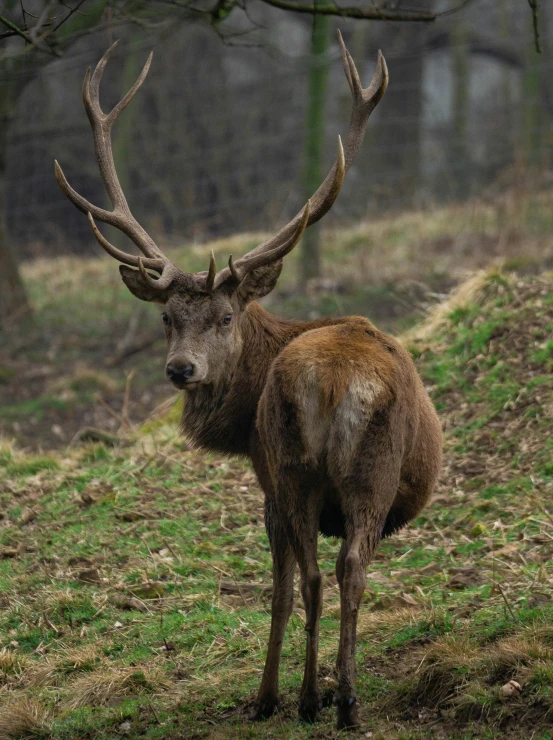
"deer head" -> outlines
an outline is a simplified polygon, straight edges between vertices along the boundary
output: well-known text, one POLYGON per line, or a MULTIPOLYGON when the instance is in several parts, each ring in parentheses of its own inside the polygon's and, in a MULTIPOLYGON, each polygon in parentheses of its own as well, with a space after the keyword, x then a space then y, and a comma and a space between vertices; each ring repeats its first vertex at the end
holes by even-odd
POLYGON ((283 259, 298 243, 305 229, 322 218, 332 206, 341 188, 345 176, 360 148, 369 116, 385 92, 389 80, 384 56, 379 52, 376 72, 368 88, 363 89, 355 65, 338 32, 345 73, 352 93, 353 103, 349 132, 344 147, 339 136, 337 159, 324 181, 302 210, 274 236, 235 261, 231 254, 227 266, 218 272, 212 252, 208 271, 192 274, 181 270, 165 256, 131 213, 116 173, 111 144, 111 131, 113 124, 144 82, 152 59, 151 52, 139 78, 119 103, 107 114, 102 111, 99 101, 100 84, 104 70, 117 42, 104 55, 91 75, 90 67, 85 76, 82 93, 84 105, 92 127, 96 154, 102 179, 113 206, 112 212, 89 203, 70 186, 59 164, 55 163, 56 178, 62 190, 75 206, 87 214, 92 231, 102 247, 122 264, 119 269, 123 280, 131 292, 141 300, 163 304, 163 318, 168 345, 167 376, 179 388, 191 390, 201 384, 217 384, 230 372, 241 353, 244 311, 249 302, 267 295, 274 287, 280 274, 283 259), (136 256, 122 251, 106 240, 97 227, 96 220, 115 226, 132 240, 143 256, 136 256))

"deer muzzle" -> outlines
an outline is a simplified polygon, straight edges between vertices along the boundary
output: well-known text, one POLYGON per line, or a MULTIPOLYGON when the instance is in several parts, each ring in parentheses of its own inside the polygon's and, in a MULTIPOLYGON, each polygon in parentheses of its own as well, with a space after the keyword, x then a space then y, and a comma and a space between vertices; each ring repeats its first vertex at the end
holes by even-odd
POLYGON ((204 374, 199 366, 188 360, 177 360, 175 359, 167 363, 166 370, 167 377, 177 388, 182 389, 191 388, 204 380, 204 374))

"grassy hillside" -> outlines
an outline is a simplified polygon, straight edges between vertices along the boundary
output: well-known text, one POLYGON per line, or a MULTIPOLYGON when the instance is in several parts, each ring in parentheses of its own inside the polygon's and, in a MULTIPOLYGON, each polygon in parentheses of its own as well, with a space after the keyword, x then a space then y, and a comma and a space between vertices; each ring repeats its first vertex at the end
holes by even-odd
MULTIPOLYGON (((265 723, 250 725, 247 720, 261 672, 269 626, 270 556, 263 525, 262 498, 249 465, 189 451, 177 434, 173 419, 153 421, 126 447, 86 443, 61 453, 26 454, 5 443, 0 447, 0 739, 73 738, 335 738, 333 707, 326 707, 317 726, 299 724, 296 715, 304 651, 303 611, 298 598, 285 643, 282 670, 283 713, 265 723)), ((471 278, 421 326, 405 336, 443 420, 447 439, 444 473, 435 501, 411 527, 382 544, 370 569, 360 624, 357 662, 362 729, 353 736, 379 738, 553 738, 553 714, 553 521, 552 492, 553 279, 511 277, 487 272, 471 278)), ((338 542, 320 539, 325 604, 321 633, 321 681, 330 701, 338 633, 338 594, 334 570, 338 542)))
MULTIPOLYGON (((23 272, 35 310, 34 319, 0 335, 0 434, 16 439, 20 445, 47 449, 64 448, 82 426, 94 426, 113 432, 130 422, 140 423, 171 392, 163 376, 165 344, 158 308, 138 303, 122 285, 115 262, 106 256, 100 259, 67 258, 35 261, 24 266, 23 272), (129 388, 127 407, 122 405, 130 371, 135 373, 129 388)), ((313 318, 319 315, 360 313, 371 318, 379 326, 396 334, 424 318, 426 308, 473 272, 497 260, 526 274, 553 267, 553 192, 525 195, 514 191, 502 197, 373 218, 352 228, 325 231, 323 242, 325 279, 309 286, 308 296, 297 294, 298 253, 288 256, 278 289, 268 297, 271 310, 280 315, 313 318)), ((240 255, 259 242, 264 235, 246 234, 210 243, 169 249, 174 262, 192 271, 206 269, 210 251, 213 247, 219 266, 227 262, 229 253, 240 255)), ((91 235, 90 253, 99 251, 91 235)))

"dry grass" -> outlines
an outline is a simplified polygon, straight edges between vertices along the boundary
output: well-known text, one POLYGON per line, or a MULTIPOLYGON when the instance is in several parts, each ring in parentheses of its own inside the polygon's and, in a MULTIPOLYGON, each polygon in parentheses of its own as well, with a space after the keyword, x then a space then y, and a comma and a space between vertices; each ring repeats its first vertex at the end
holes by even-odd
POLYGON ((94 645, 84 645, 79 647, 68 648, 60 652, 56 664, 56 669, 66 673, 70 673, 78 671, 88 671, 93 669, 101 659, 101 651, 94 645))
POLYGON ((51 724, 51 714, 34 700, 24 696, 11 697, 9 702, 0 708, 0 740, 30 740, 36 738, 44 738, 50 736, 51 724))
POLYGON ((451 701, 456 692, 461 691, 467 683, 467 675, 478 663, 481 658, 481 651, 471 642, 463 636, 448 635, 433 643, 423 654, 416 672, 418 680, 410 700, 424 705, 437 706, 447 701, 451 701))
POLYGON ((138 695, 146 690, 149 694, 166 693, 175 686, 163 669, 156 666, 148 666, 144 665, 140 667, 121 667, 113 666, 101 668, 78 678, 70 683, 67 688, 67 697, 64 704, 67 708, 74 709, 86 706, 100 706, 107 705, 129 695, 138 695))
POLYGON ((450 324, 450 316, 455 309, 462 308, 470 304, 478 303, 484 299, 485 293, 483 289, 487 286, 492 278, 500 274, 500 266, 494 266, 490 268, 478 271, 453 289, 446 299, 431 308, 425 321, 417 325, 410 330, 404 333, 401 339, 405 344, 419 344, 423 346, 427 343, 432 342, 438 333, 450 324))
MULTIPOLYGON (((458 721, 480 720, 494 710, 499 718, 515 716, 522 718, 533 713, 546 723, 553 710, 546 686, 550 675, 553 656, 550 628, 519 625, 514 634, 490 643, 476 640, 469 623, 465 623, 454 633, 442 636, 411 654, 406 673, 408 680, 399 700, 404 707, 427 707, 445 712, 452 710, 458 721), (521 687, 519 696, 512 697, 503 693, 503 687, 512 680, 521 687)), ((398 696, 394 695, 384 702, 391 710, 398 700, 398 696)))
POLYGON ((111 393, 115 391, 117 386, 114 380, 104 371, 84 365, 78 365, 73 373, 53 381, 47 385, 47 393, 60 394, 68 390, 76 392, 81 391, 102 391, 106 393, 111 393))
POLYGON ((21 676, 21 683, 33 688, 47 687, 56 688, 63 682, 64 677, 74 673, 91 671, 99 666, 103 657, 95 645, 84 645, 80 647, 67 648, 52 656, 47 654, 42 660, 29 661, 24 672, 21 676))
POLYGON ((0 685, 18 680, 23 672, 28 661, 26 656, 17 653, 12 650, 6 648, 0 649, 0 685))

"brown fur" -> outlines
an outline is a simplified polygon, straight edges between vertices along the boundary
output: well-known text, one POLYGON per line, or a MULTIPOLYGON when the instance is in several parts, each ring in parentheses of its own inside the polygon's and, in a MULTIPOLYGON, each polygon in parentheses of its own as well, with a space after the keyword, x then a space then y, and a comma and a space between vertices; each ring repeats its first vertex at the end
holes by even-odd
POLYGON ((240 286, 225 284, 209 295, 193 289, 189 283, 176 281, 163 297, 148 294, 136 271, 121 267, 123 279, 137 297, 162 302, 167 316, 168 362, 195 365, 189 391, 185 385, 185 402, 182 420, 183 431, 198 447, 250 457, 266 497, 265 522, 273 556, 273 590, 272 622, 267 659, 258 698, 257 719, 269 715, 278 707, 278 667, 285 628, 292 609, 295 564, 299 565, 306 616, 307 647, 304 679, 300 699, 300 716, 312 722, 322 705, 317 684, 317 647, 322 598, 321 578, 317 564, 317 533, 343 538, 336 568, 341 598, 341 620, 337 692, 338 726, 343 728, 357 725, 354 667, 354 655, 357 614, 365 583, 365 569, 380 539, 400 528, 420 512, 433 491, 441 464, 441 430, 435 411, 406 349, 362 316, 304 322, 280 320, 251 300, 272 290, 280 271, 280 264, 251 273, 240 286), (223 325, 222 318, 232 314, 231 325, 223 325))

